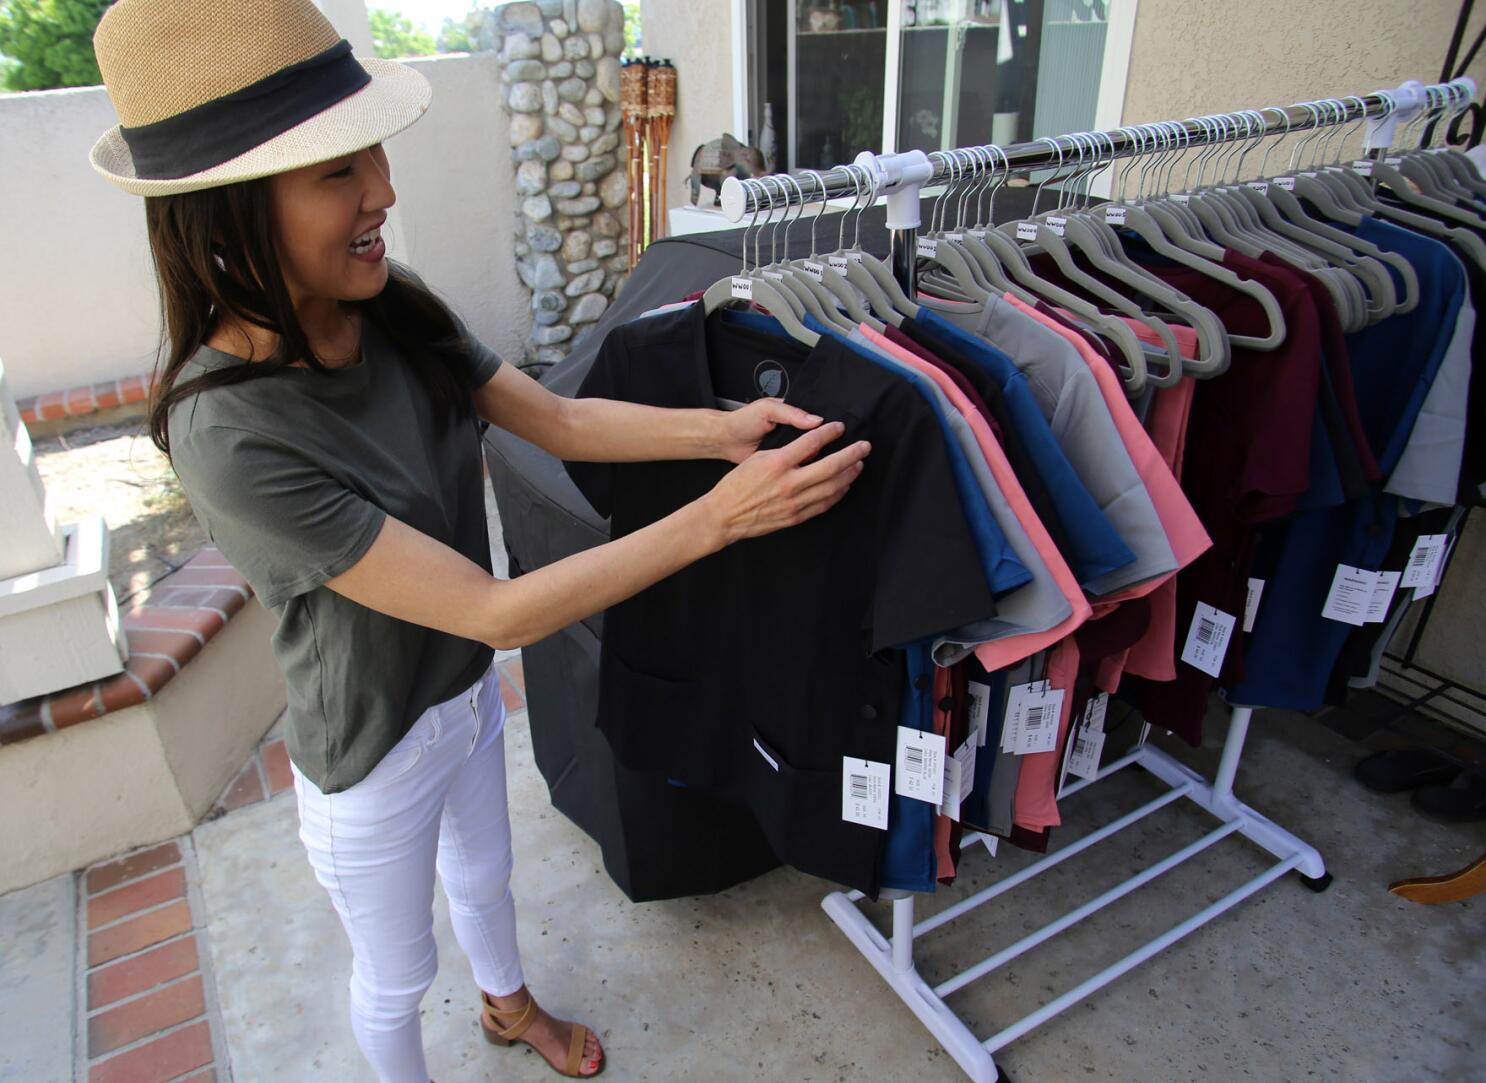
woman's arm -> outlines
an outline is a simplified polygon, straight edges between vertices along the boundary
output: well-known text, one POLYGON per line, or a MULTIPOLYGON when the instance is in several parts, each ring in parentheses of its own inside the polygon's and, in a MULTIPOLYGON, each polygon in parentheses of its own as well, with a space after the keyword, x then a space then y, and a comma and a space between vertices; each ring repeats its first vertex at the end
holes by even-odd
POLYGON ((374 543, 354 566, 325 584, 351 600, 394 617, 504 649, 514 649, 536 642, 571 624, 626 599, 680 569, 740 539, 778 530, 816 516, 839 501, 859 474, 869 446, 861 441, 816 462, 809 462, 845 429, 833 422, 801 436, 783 448, 758 452, 726 475, 711 492, 661 520, 623 538, 574 555, 510 581, 493 579, 483 568, 446 545, 388 515, 374 543))
POLYGON ((607 462, 708 459, 742 462, 775 425, 786 424, 802 430, 814 429, 822 419, 775 399, 761 399, 738 411, 703 409, 666 409, 600 398, 569 399, 555 394, 513 365, 505 364, 473 394, 477 411, 486 420, 534 444, 558 458, 570 461, 607 462))

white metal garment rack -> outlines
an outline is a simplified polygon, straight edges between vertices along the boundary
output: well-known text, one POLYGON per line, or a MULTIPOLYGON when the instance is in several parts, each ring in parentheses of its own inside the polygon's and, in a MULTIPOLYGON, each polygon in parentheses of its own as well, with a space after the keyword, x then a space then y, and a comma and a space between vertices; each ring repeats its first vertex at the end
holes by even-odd
MULTIPOLYGON (((1236 798, 1233 787, 1253 708, 1233 708, 1218 770, 1211 781, 1148 742, 1148 722, 1132 751, 1101 769, 1094 778, 1065 786, 1061 798, 1136 765, 1169 787, 1161 796, 924 920, 915 921, 915 897, 903 892, 883 892, 892 902, 892 937, 887 940, 862 912, 862 892, 832 892, 821 905, 863 955, 976 1083, 990 1083, 1003 1078, 993 1058, 999 1050, 1294 870, 1315 891, 1323 891, 1331 881, 1319 851, 1236 798), (1276 859, 1265 871, 1055 999, 982 1040, 946 1004, 944 999, 1234 834, 1243 835, 1276 859), (962 917, 1163 808, 1185 798, 1215 817, 1217 826, 1197 840, 947 980, 931 986, 915 969, 914 939, 962 917)), ((850 196, 869 185, 874 195, 885 194, 893 271, 909 296, 914 294, 914 267, 921 187, 951 178, 949 165, 914 151, 895 155, 862 154, 852 165, 817 172, 724 183, 723 206, 733 222, 761 210, 850 196)), ((1214 124, 1210 118, 1160 124, 1168 148, 1173 131, 1185 147, 1369 120, 1369 147, 1389 146, 1395 123, 1437 103, 1473 100, 1476 85, 1464 79, 1429 87, 1414 81, 1396 90, 1245 114, 1245 123, 1214 124)), ((1073 139, 1066 137, 994 149, 994 154, 957 154, 954 177, 992 170, 1019 171, 1063 165, 1074 153, 1073 139)), ((1142 126, 1096 135, 1107 159, 1150 151, 1159 126, 1142 126)), ((962 843, 966 856, 976 842, 991 843, 985 834, 967 834, 962 843)))

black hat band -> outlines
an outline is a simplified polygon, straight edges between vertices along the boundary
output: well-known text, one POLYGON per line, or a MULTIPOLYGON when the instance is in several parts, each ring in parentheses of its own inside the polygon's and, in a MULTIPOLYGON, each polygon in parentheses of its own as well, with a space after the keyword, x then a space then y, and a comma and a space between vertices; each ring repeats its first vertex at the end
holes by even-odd
POLYGON ((234 158, 305 121, 367 85, 372 77, 352 55, 350 43, 344 38, 334 46, 231 93, 156 122, 135 127, 121 126, 121 133, 129 147, 138 179, 177 179, 207 170, 234 158))

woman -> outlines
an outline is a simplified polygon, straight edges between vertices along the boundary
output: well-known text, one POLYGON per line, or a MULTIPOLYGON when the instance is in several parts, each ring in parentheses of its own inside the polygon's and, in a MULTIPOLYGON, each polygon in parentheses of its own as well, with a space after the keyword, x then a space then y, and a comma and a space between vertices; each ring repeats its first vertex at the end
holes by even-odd
POLYGON ((148 421, 208 534, 279 619, 273 645, 288 685, 287 734, 304 845, 353 946, 350 1009, 354 1037, 381 1081, 421 1083, 428 1079, 417 1010, 437 968, 431 912, 435 870, 448 894, 454 930, 481 989, 481 1028, 494 1044, 528 1043, 562 1075, 592 1076, 604 1068, 603 1049, 587 1028, 543 1013, 525 987, 516 941, 502 742, 504 717, 493 651, 527 645, 620 601, 731 542, 796 524, 833 506, 861 472, 865 443, 819 457, 843 428, 770 399, 733 412, 657 410, 619 402, 561 400, 492 353, 408 269, 388 264, 379 231, 395 198, 382 142, 425 112, 431 91, 422 75, 398 63, 357 59, 310 0, 120 0, 104 15, 93 40, 106 87, 122 122, 97 140, 91 164, 119 187, 144 197, 168 347, 148 421), (478 441, 480 417, 569 460, 610 461, 715 457, 739 464, 704 498, 640 532, 507 582, 491 577, 478 441), (785 448, 757 453, 757 443, 779 423, 809 430, 785 448))

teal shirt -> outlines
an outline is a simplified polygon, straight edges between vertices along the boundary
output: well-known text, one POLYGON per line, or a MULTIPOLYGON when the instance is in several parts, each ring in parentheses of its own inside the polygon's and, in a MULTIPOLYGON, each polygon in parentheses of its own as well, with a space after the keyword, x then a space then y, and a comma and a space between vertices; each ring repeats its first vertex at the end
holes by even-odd
MULTIPOLYGON (((394 618, 360 605, 323 585, 359 561, 390 514, 491 571, 478 418, 438 433, 436 408, 406 360, 370 320, 363 320, 360 362, 328 373, 302 368, 197 394, 172 406, 168 422, 174 469, 206 534, 279 620, 271 645, 287 684, 286 748, 296 767, 325 793, 341 792, 364 778, 428 707, 456 696, 481 676, 494 656, 491 646, 394 618)), ((468 349, 471 391, 489 380, 502 361, 460 323, 468 349)), ((183 366, 179 383, 205 370, 249 362, 204 345, 183 366)))

